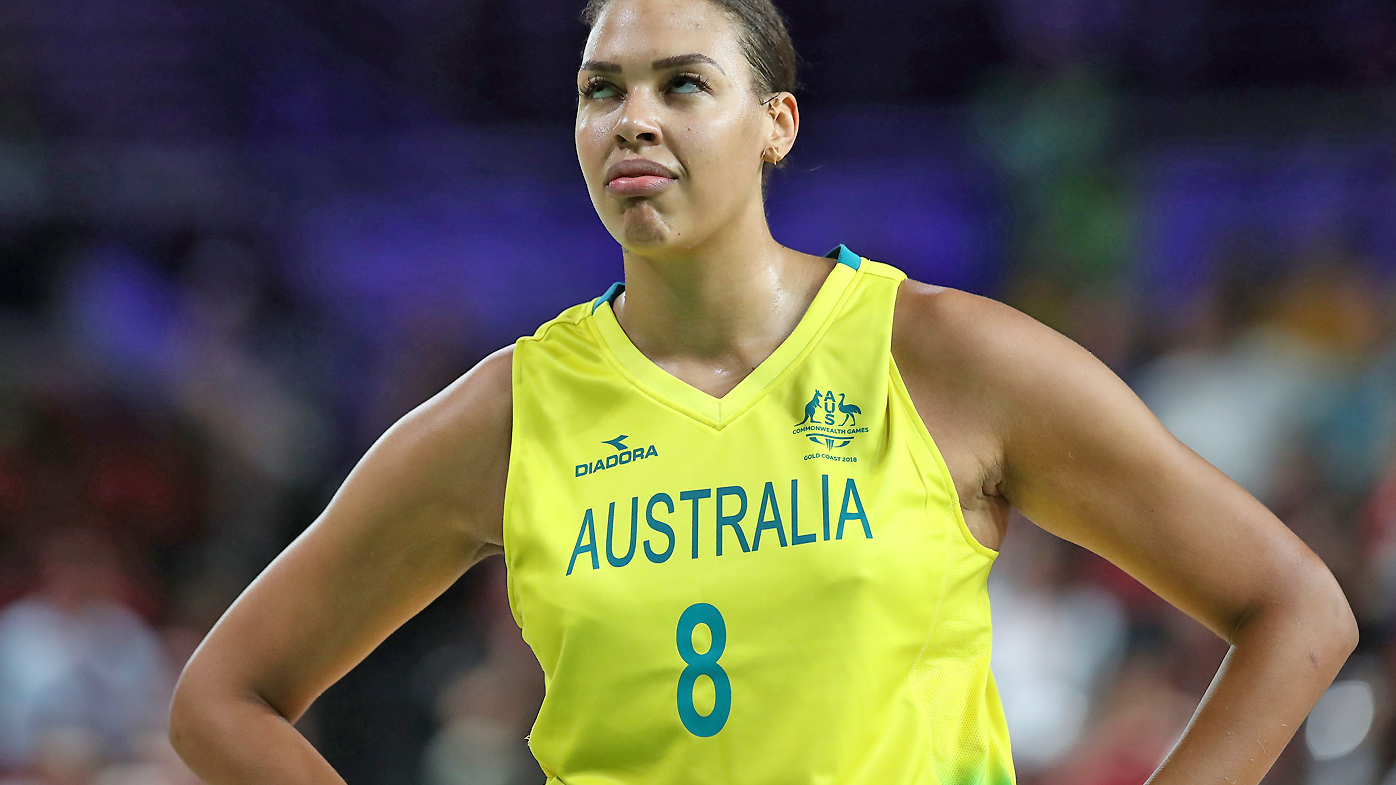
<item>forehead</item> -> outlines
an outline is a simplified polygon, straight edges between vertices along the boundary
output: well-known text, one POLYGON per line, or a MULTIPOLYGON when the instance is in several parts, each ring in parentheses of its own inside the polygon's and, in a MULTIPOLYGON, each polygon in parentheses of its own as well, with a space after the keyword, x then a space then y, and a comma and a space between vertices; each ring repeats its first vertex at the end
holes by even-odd
POLYGON ((588 37, 582 60, 609 61, 629 67, 636 65, 647 68, 650 62, 675 55, 694 53, 705 54, 718 62, 728 74, 740 73, 741 52, 735 23, 719 6, 706 0, 609 0, 588 37))

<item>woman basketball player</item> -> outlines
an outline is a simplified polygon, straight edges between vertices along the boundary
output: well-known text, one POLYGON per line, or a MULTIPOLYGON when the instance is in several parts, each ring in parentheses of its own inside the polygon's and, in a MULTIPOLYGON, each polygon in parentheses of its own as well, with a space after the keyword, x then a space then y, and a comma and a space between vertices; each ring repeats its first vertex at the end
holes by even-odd
POLYGON ((172 706, 171 739, 193 770, 212 783, 342 783, 292 724, 323 691, 484 556, 504 552, 512 610, 548 679, 529 745, 552 783, 781 783, 1003 785, 1015 777, 999 700, 989 669, 990 621, 985 582, 1012 505, 1048 531, 1103 555, 1228 641, 1232 646, 1187 730, 1152 784, 1258 783, 1355 645, 1356 623, 1330 572, 1288 529, 1238 486, 1175 440, 1112 372, 1075 344, 1004 305, 922 283, 840 246, 824 258, 784 248, 770 237, 763 209, 763 173, 792 149, 798 128, 793 49, 770 0, 591 0, 574 133, 580 162, 598 216, 623 248, 625 285, 569 310, 514 346, 496 353, 389 429, 353 471, 320 517, 244 591, 187 665, 172 706))

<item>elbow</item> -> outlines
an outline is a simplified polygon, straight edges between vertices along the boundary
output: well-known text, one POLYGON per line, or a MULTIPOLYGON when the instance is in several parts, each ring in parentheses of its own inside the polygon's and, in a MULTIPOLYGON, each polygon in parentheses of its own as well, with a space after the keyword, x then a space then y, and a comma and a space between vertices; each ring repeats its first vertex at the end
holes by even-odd
POLYGON ((1309 662, 1330 681, 1336 678, 1349 657, 1355 650, 1359 641, 1359 630, 1357 622, 1345 599, 1343 599, 1341 611, 1336 611, 1326 623, 1320 625, 1321 632, 1316 634, 1319 640, 1311 644, 1308 652, 1309 662))
POLYGON ((207 772, 216 771, 231 749, 235 749, 242 734, 240 727, 247 719, 215 669, 201 666, 197 652, 181 674, 171 699, 168 720, 168 740, 176 753, 189 769, 207 778, 207 772))
POLYGON ((1332 680, 1358 645, 1359 628, 1346 596, 1330 571, 1316 558, 1310 559, 1303 570, 1292 573, 1292 579, 1273 584, 1265 595, 1244 612, 1233 631, 1232 644, 1245 642, 1265 647, 1280 645, 1301 657, 1314 675, 1332 680))
POLYGON ((1348 600, 1333 575, 1320 563, 1309 581, 1296 582, 1302 589, 1297 593, 1295 613, 1297 621, 1302 627, 1308 647, 1308 657, 1313 665, 1334 678, 1359 643, 1359 627, 1348 600))
POLYGON ((197 686, 187 667, 178 680, 171 701, 168 719, 168 737, 172 746, 179 755, 187 760, 187 747, 198 734, 198 709, 197 686))
POLYGON ((168 740, 177 754, 194 771, 220 766, 228 754, 246 749, 253 739, 266 731, 265 721, 272 718, 289 722, 284 715, 243 682, 238 674, 223 666, 214 658, 203 657, 197 651, 184 668, 173 691, 168 716, 168 740))
POLYGON ((168 716, 168 738, 173 748, 187 764, 207 748, 210 742, 228 730, 226 724, 237 716, 236 706, 229 696, 233 694, 220 672, 196 652, 182 671, 173 691, 168 716))
POLYGON ((1339 667, 1356 648, 1359 642, 1359 626, 1347 598, 1334 577, 1325 567, 1322 576, 1322 585, 1327 586, 1327 592, 1320 602, 1317 623, 1325 632, 1325 636, 1339 655, 1339 667))
POLYGON ((167 736, 169 743, 181 760, 187 761, 186 753, 183 747, 188 736, 187 731, 182 727, 177 728, 172 717, 167 732, 167 736))
POLYGON ((1345 597, 1342 597, 1341 602, 1342 608, 1339 614, 1340 618, 1335 622, 1335 638, 1340 645, 1344 660, 1355 650, 1359 642, 1360 635, 1358 623, 1345 597))

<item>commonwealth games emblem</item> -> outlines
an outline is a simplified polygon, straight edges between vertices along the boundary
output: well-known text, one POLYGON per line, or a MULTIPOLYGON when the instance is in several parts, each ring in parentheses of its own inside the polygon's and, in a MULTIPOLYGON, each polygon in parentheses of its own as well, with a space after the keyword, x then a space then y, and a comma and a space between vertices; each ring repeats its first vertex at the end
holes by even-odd
POLYGON ((857 405, 846 401, 846 394, 841 392, 815 390, 814 395, 804 407, 803 418, 795 424, 792 435, 803 435, 812 442, 828 449, 834 449, 848 445, 857 434, 867 432, 868 428, 857 426, 857 417, 863 413, 857 405))

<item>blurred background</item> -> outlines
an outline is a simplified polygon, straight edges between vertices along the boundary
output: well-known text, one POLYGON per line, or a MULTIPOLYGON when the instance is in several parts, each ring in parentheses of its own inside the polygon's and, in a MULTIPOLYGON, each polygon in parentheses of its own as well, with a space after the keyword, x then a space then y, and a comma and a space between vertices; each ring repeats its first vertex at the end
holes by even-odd
MULTIPOLYGON (((358 457, 387 426, 486 355, 621 277, 619 250, 595 217, 577 166, 570 128, 583 31, 578 0, 3 0, 0 14, 0 781, 6 785, 169 785, 194 782, 164 741, 167 698, 182 662, 239 591, 316 516, 358 457)), ((1123 376, 1178 436, 1264 501, 1327 562, 1346 590, 1362 625, 1362 643, 1265 782, 1313 785, 1396 785, 1396 204, 1396 3, 1377 0, 785 0, 804 66, 801 140, 770 188, 769 215, 778 241, 815 254, 841 243, 920 278, 1002 299, 1077 340, 1123 376)), ((1016 519, 992 576, 995 663, 1023 785, 1138 785, 1177 737, 1226 650, 1223 643, 1111 566, 1016 519)), ((519 785, 543 781, 522 743, 542 693, 538 668, 509 616, 498 559, 481 564, 318 701, 298 726, 352 784, 519 785)))

